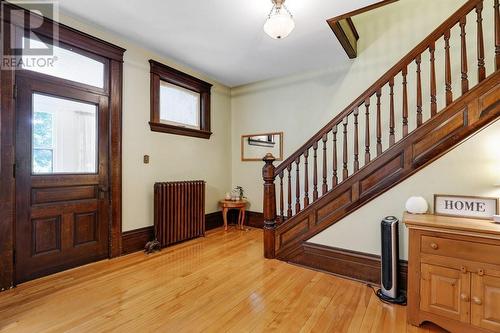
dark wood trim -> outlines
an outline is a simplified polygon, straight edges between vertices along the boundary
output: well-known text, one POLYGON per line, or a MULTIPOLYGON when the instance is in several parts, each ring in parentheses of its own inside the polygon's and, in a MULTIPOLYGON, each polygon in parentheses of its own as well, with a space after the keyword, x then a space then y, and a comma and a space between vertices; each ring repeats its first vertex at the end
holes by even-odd
POLYGON ((211 106, 211 84, 173 68, 165 65, 153 60, 149 60, 150 64, 150 127, 151 131, 209 139, 211 135, 211 114, 210 110, 211 106), (200 94, 200 128, 196 129, 168 124, 161 123, 160 118, 160 81, 164 81, 169 83, 195 92, 200 94))
MULTIPOLYGON (((380 285, 381 260, 380 256, 371 254, 337 248, 305 242, 301 250, 297 252, 296 256, 289 260, 291 262, 306 267, 365 283, 376 285, 380 285)), ((406 290, 408 269, 407 261, 399 260, 399 272, 398 285, 400 290, 406 290)))
POLYGON ((122 233, 122 254, 124 255, 139 251, 144 250, 145 244, 150 241, 154 239, 154 226, 149 226, 145 227, 128 231, 122 233))
POLYGON ((250 227, 263 229, 264 225, 264 220, 263 213, 251 211, 246 211, 245 225, 250 227))
MULTIPOLYGON (((123 62, 123 53, 127 50, 121 47, 63 24, 47 18, 43 18, 43 24, 37 29, 37 33, 50 37, 52 30, 51 26, 52 24, 56 25, 59 30, 59 41, 71 46, 99 55, 103 57, 121 62, 123 62)), ((21 27, 25 22, 29 22, 28 17, 30 15, 36 19, 40 19, 39 15, 29 11, 25 10, 21 7, 14 4, 2 1, 3 3, 3 8, 9 11, 16 10, 24 10, 24 18, 16 15, 5 15, 6 22, 14 24, 21 27)))
MULTIPOLYGON (((0 173, 1 177, 0 188, 0 265, 0 290, 4 290, 12 287, 14 283, 14 250, 15 246, 14 242, 15 222, 15 180, 13 176, 13 172, 15 164, 14 138, 16 125, 14 112, 15 106, 13 96, 14 78, 14 74, 13 70, 0 70, 0 150, 1 154, 0 163, 0 173)), ((10 35, 10 25, 6 22, 0 22, 0 28, 5 36, 10 35)), ((1 48, 4 52, 10 53, 10 41, 6 37, 1 48)))
POLYGON ((209 92, 212 86, 213 85, 200 79, 185 73, 156 61, 151 59, 149 60, 151 73, 152 72, 160 76, 161 81, 162 80, 189 90, 200 93, 209 92))
POLYGON ((339 16, 328 19, 327 22, 331 29, 334 33, 350 59, 357 58, 357 42, 359 39, 359 35, 352 20, 353 16, 381 7, 392 3, 399 0, 384 0, 376 3, 359 9, 339 16))
POLYGON ((328 21, 329 26, 334 33, 338 40, 350 59, 353 59, 357 57, 357 42, 359 39, 359 35, 350 17, 339 21, 328 21))
MULTIPOLYGON (((249 227, 263 229, 264 223, 263 214, 259 212, 249 211, 247 209, 245 217, 245 226, 249 227)), ((224 226, 223 222, 222 211, 217 212, 211 213, 206 215, 206 230, 208 230, 224 226)), ((236 225, 238 217, 238 210, 229 210, 228 215, 228 223, 231 225, 236 225)))
POLYGON ((217 212, 210 213, 205 215, 205 229, 206 231, 221 227, 224 225, 222 213, 221 211, 217 211, 217 212))
POLYGON ((123 68, 123 62, 112 59, 110 67, 110 101, 109 105, 110 121, 110 136, 109 143, 110 159, 109 168, 111 207, 111 214, 109 252, 111 258, 122 255, 122 239, 121 235, 122 229, 122 124, 123 68))
POLYGON ((158 123, 150 121, 149 123, 151 131, 167 133, 172 134, 181 135, 206 139, 209 139, 212 133, 213 132, 183 127, 162 123, 158 123))
MULTIPOLYGON (((48 19, 44 19, 44 24, 36 32, 50 37, 50 29, 49 25, 54 24, 59 28, 59 41, 65 44, 84 51, 88 56, 91 52, 96 57, 106 58, 109 85, 99 92, 104 96, 109 96, 110 110, 109 114, 110 138, 110 165, 109 176, 111 190, 110 195, 111 205, 110 210, 109 257, 119 256, 121 252, 121 163, 122 87, 122 66, 125 49, 48 19)), ((1 169, 0 196, 0 249, 0 290, 4 290, 13 286, 15 270, 14 257, 15 240, 14 236, 15 228, 15 181, 14 177, 15 155, 14 141, 16 128, 14 90, 15 77, 17 73, 13 70, 2 70, 0 74, 1 83, 0 87, 1 107, 0 130, 1 169)), ((3 15, 9 19, 0 23, 1 29, 5 32, 2 36, 10 36, 10 27, 18 27, 23 28, 20 22, 29 22, 26 18, 32 14, 37 20, 41 17, 25 9, 22 15, 3 15), (24 15, 24 21, 19 20, 24 15)), ((7 55, 12 54, 9 37, 3 40, 3 54, 7 55)), ((4 11, 23 10, 21 7, 2 2, 4 11)))
POLYGON ((344 19, 351 18, 362 13, 370 11, 381 7, 399 1, 397 0, 382 0, 380 1, 375 3, 371 5, 367 6, 361 8, 341 15, 328 19, 327 22, 332 21, 339 21, 344 19))

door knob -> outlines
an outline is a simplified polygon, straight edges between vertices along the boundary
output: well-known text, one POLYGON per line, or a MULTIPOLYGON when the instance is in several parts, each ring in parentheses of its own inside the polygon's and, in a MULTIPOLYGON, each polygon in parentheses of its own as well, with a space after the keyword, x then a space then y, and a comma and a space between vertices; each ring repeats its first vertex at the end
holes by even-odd
POLYGON ((473 297, 473 302, 477 305, 482 305, 482 301, 481 299, 477 297, 473 297))
POLYGON ((465 294, 461 294, 461 296, 460 296, 462 301, 467 302, 471 301, 470 300, 469 296, 465 294))

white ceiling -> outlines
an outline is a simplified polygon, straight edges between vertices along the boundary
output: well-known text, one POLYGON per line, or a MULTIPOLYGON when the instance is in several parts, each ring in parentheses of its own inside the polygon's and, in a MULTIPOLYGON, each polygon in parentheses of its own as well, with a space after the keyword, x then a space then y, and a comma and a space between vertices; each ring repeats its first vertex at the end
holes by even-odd
POLYGON ((325 21, 327 19, 376 2, 376 0, 287 0, 286 4, 294 16, 296 28, 288 38, 281 40, 273 40, 264 33, 262 27, 271 8, 271 0, 83 0, 59 0, 61 11, 74 17, 93 23, 205 74, 230 87, 320 68, 333 66, 339 62, 348 61, 347 56, 325 21))

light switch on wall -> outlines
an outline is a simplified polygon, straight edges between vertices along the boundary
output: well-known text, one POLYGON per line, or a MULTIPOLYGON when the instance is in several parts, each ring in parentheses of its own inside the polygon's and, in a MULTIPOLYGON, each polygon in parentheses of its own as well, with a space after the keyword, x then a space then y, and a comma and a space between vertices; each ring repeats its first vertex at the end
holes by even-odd
POLYGON ((150 158, 150 156, 148 155, 144 155, 143 160, 144 164, 149 164, 150 158))

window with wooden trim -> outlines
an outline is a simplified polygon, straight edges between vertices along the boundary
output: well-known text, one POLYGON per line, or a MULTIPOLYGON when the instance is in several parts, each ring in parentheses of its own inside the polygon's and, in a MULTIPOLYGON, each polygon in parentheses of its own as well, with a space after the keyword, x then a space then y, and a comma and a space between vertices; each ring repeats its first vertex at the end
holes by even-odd
POLYGON ((210 116, 211 84, 150 59, 151 85, 151 98, 150 127, 152 131, 203 138, 209 139, 212 133, 210 127, 210 116))

